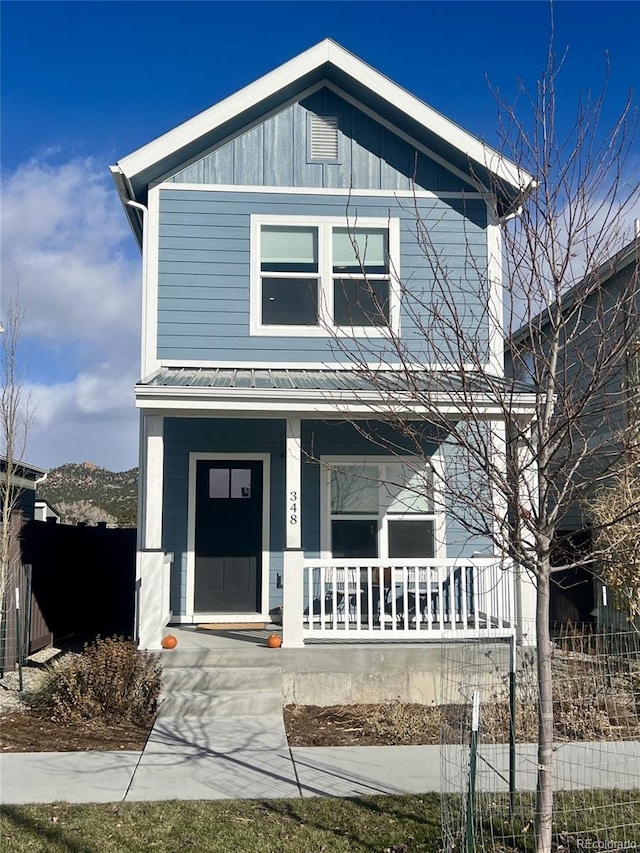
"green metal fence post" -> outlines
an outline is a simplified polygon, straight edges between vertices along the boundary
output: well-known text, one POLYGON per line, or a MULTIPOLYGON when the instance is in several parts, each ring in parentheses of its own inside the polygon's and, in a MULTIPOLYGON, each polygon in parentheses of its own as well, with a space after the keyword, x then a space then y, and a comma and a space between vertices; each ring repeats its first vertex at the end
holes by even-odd
POLYGON ((16 626, 16 643, 19 679, 19 691, 23 691, 23 674, 22 670, 23 656, 23 643, 21 633, 20 604, 20 592, 18 587, 15 587, 15 594, 16 626))
POLYGON ((517 685, 516 666, 516 638, 514 634, 510 639, 510 662, 509 685, 509 717, 510 721, 509 734, 509 809, 511 821, 513 820, 515 809, 516 779, 516 689, 517 685))
POLYGON ((475 853, 475 792, 477 765, 477 757, 480 708, 479 694, 476 690, 473 695, 471 736, 470 743, 469 776, 466 816, 466 853, 475 853))

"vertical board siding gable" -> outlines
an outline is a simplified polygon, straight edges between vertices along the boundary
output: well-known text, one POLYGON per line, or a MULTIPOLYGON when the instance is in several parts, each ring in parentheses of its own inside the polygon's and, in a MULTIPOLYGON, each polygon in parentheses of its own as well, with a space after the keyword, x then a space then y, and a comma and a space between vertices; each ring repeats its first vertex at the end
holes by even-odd
POLYGON ((421 153, 417 154, 414 148, 387 128, 330 90, 325 88, 289 106, 168 178, 170 182, 228 185, 410 190, 414 185, 420 189, 436 191, 469 191, 470 186, 434 160, 421 153), (314 162, 309 158, 308 131, 311 116, 336 115, 338 119, 338 162, 314 162))

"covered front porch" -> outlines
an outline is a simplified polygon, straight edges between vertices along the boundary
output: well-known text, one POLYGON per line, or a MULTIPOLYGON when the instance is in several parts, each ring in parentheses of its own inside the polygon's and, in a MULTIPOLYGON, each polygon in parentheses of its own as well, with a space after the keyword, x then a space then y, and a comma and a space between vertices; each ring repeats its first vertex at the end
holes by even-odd
MULTIPOLYGON (((490 536, 468 532, 447 491, 450 470, 459 478, 467 476, 450 458, 442 412, 436 425, 425 406, 407 406, 407 416, 421 427, 412 445, 403 439, 389 414, 397 419, 397 398, 380 402, 378 393, 363 401, 363 390, 355 387, 352 401, 345 392, 356 379, 340 378, 340 391, 304 386, 284 387, 284 379, 293 384, 292 371, 246 371, 248 381, 240 386, 237 370, 231 386, 217 385, 221 372, 199 371, 187 379, 171 374, 138 392, 142 418, 141 500, 139 534, 137 625, 139 644, 157 649, 167 622, 195 625, 205 623, 281 623, 285 648, 299 648, 314 641, 416 642, 493 636, 498 639, 514 636, 532 618, 535 589, 496 548, 490 536), (210 582, 210 572, 231 577, 231 586, 210 582), (219 546, 231 529, 234 541, 222 553, 219 546), (246 576, 250 581, 240 592, 232 585, 246 576)), ((485 399, 487 426, 494 436, 496 469, 505 466, 504 424, 499 411, 492 412, 485 399)), ((454 420, 461 418, 448 396, 440 405, 454 420)), ((486 489, 471 480, 469 488, 486 489)), ((299 374, 307 382, 309 370, 299 374)))

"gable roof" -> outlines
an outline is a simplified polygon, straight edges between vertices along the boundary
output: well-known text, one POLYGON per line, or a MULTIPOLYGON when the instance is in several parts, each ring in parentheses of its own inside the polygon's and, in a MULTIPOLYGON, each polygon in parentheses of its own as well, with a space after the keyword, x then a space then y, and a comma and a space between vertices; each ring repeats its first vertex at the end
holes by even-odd
POLYGON ((123 204, 137 238, 141 239, 141 214, 126 202, 145 203, 148 186, 164 179, 300 97, 324 84, 351 98, 404 133, 427 151, 437 150, 452 167, 469 176, 470 183, 478 183, 496 190, 501 211, 506 214, 518 207, 522 199, 535 185, 533 177, 518 166, 330 39, 325 39, 252 83, 118 161, 111 171, 123 204))
MULTIPOLYGON (((640 273, 640 233, 611 257, 592 270, 582 279, 562 294, 562 313, 569 311, 576 301, 587 296, 595 290, 606 290, 614 276, 633 264, 634 268, 629 274, 637 278, 640 273)), ((550 318, 549 309, 545 308, 513 333, 511 337, 511 342, 519 346, 527 341, 532 336, 532 330, 545 328, 548 324, 550 318)), ((637 301, 638 287, 637 283, 634 289, 637 301)))

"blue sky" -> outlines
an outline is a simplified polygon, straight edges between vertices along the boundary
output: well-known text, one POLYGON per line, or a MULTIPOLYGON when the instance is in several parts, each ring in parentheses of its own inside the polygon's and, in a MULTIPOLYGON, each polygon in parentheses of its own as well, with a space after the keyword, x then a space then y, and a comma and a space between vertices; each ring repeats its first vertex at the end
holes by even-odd
MULTIPOLYGON (((87 459, 119 471, 137 463, 137 417, 133 403, 133 384, 138 377, 140 260, 111 183, 108 165, 328 36, 478 136, 496 145, 496 108, 488 81, 510 101, 518 94, 518 79, 533 88, 547 60, 550 12, 547 2, 341 2, 295 2, 205 2, 26 2, 3 1, 0 8, 2 47, 2 308, 19 283, 26 314, 23 345, 29 387, 37 410, 27 457, 43 467, 87 459)), ((558 55, 567 51, 559 84, 560 103, 569 118, 580 90, 601 88, 608 54, 611 68, 605 122, 612 122, 631 89, 640 90, 640 66, 637 44, 640 27, 640 2, 572 2, 561 0, 555 4, 555 44, 558 55)))

